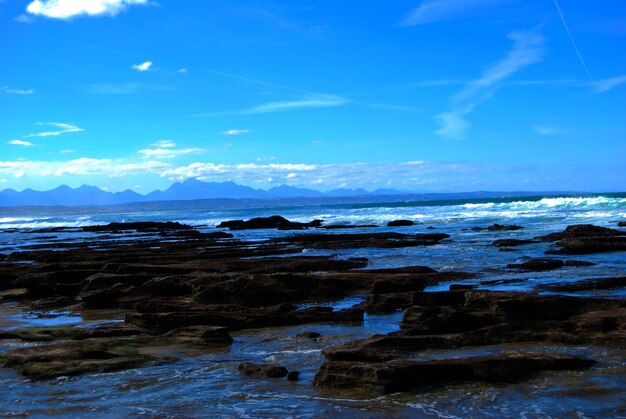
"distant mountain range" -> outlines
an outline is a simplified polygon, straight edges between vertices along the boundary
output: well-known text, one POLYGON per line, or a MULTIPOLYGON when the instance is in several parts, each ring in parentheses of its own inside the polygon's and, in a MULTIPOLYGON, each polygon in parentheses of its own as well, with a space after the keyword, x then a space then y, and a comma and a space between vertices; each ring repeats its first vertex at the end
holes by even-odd
POLYGON ((167 189, 163 191, 157 190, 144 195, 128 190, 113 193, 104 191, 98 187, 86 185, 76 188, 63 185, 48 191, 37 191, 29 189, 19 192, 12 189, 7 189, 0 191, 0 206, 80 206, 113 205, 158 201, 180 201, 210 199, 257 199, 280 198, 309 198, 392 195, 406 194, 411 192, 389 189, 380 189, 369 192, 363 189, 338 189, 325 192, 283 185, 266 190, 256 189, 231 182, 204 182, 194 179, 190 179, 183 182, 174 183, 167 189))

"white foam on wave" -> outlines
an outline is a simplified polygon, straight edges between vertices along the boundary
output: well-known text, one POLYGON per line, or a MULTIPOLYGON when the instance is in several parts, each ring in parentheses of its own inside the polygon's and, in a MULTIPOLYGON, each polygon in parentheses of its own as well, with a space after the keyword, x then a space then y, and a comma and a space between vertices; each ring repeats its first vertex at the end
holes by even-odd
POLYGON ((54 222, 36 221, 34 222, 25 222, 7 223, 0 225, 0 229, 38 229, 53 228, 66 227, 70 228, 75 227, 81 227, 94 225, 99 223, 91 221, 80 221, 58 222, 54 222))
POLYGON ((10 223, 23 222, 31 222, 37 220, 43 220, 48 219, 47 217, 41 218, 20 217, 2 217, 4 218, 0 218, 0 224, 10 223))
POLYGON ((539 201, 541 204, 550 207, 557 207, 561 206, 570 207, 581 207, 596 206, 600 205, 605 206, 618 206, 626 204, 626 198, 609 198, 602 196, 596 197, 572 197, 550 198, 544 198, 539 201))

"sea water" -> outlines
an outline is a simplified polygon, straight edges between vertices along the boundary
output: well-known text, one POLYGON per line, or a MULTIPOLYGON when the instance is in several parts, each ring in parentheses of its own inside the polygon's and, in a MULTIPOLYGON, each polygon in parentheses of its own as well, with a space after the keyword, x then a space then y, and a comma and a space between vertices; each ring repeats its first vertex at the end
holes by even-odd
MULTIPOLYGON (((379 396, 353 391, 322 390, 310 386, 314 375, 323 361, 322 348, 397 330, 402 314, 398 312, 389 315, 367 316, 362 324, 317 324, 233 332, 234 343, 230 347, 203 351, 173 350, 180 362, 117 372, 30 383, 11 369, 0 369, 0 415, 41 415, 114 417, 125 416, 190 417, 278 417, 382 417, 625 417, 626 405, 622 390, 626 387, 626 351, 588 346, 565 347, 543 345, 545 351, 566 351, 600 361, 589 372, 547 372, 516 384, 464 383, 426 388, 415 392, 379 396), (236 368, 243 361, 277 363, 302 373, 298 382, 243 377, 236 368), (320 341, 294 339, 295 334, 313 330, 323 335, 320 341)), ((446 233, 452 237, 436 246, 390 249, 304 250, 305 254, 331 254, 338 258, 368 257, 368 269, 426 265, 440 271, 474 272, 478 277, 460 282, 479 284, 484 289, 527 291, 541 284, 570 282, 582 279, 626 275, 626 259, 623 252, 573 256, 559 255, 559 259, 592 261, 594 266, 565 268, 541 273, 522 273, 506 268, 507 264, 545 256, 546 243, 526 245, 505 253, 490 245, 493 240, 505 238, 526 239, 558 231, 576 223, 616 228, 618 220, 626 220, 626 194, 605 194, 596 196, 393 203, 249 208, 158 212, 134 212, 63 214, 2 213, 0 220, 0 254, 6 254, 35 245, 83 240, 92 234, 81 232, 79 227, 113 222, 156 221, 179 221, 210 233, 220 221, 277 215, 302 223, 321 218, 328 225, 375 225, 379 227, 325 231, 329 234, 352 232, 446 233), (525 227, 514 231, 475 231, 473 227, 486 227, 495 223, 525 227), (400 218, 415 221, 415 226, 391 228, 386 223, 400 218), (48 228, 69 227, 70 231, 58 234, 48 228)), ((58 324, 121 320, 115 313, 59 313, 49 317, 58 324)), ((11 327, 42 324, 47 316, 21 312, 18 304, 4 304, 0 310, 15 320, 11 327)), ((237 239, 254 241, 294 234, 275 230, 233 231, 237 239)), ((328 303, 339 309, 361 302, 362 295, 328 303)), ((30 345, 21 341, 0 341, 0 352, 30 345)), ((583 294, 626 298, 624 289, 583 294)), ((489 348, 465 349, 479 355, 489 352, 489 348)), ((428 350, 424 357, 451 356, 428 350)), ((526 345, 509 345, 508 349, 524 351, 526 345)), ((430 290, 448 289, 450 284, 440 284, 430 290)), ((307 234, 316 230, 297 232, 307 234)))

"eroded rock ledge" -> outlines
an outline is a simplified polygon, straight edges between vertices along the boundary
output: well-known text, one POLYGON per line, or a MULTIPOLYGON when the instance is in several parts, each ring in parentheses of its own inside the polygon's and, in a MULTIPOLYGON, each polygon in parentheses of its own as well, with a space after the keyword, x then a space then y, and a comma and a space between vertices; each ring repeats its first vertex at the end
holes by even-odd
POLYGON ((471 380, 510 382, 539 371, 553 369, 583 369, 592 366, 593 360, 570 355, 566 351, 559 353, 540 351, 544 344, 585 345, 591 344, 622 347, 626 344, 626 301, 622 300, 479 291, 449 291, 429 293, 413 293, 413 306, 405 311, 400 332, 376 336, 323 350, 326 360, 316 376, 314 384, 321 387, 345 388, 356 387, 376 392, 387 392, 404 390, 425 385, 471 380), (446 357, 444 352, 438 360, 423 359, 423 350, 449 350, 467 347, 495 346, 494 354, 479 357, 454 355, 446 357), (527 348, 538 348, 540 352, 531 351, 511 354, 497 349, 499 345, 525 343, 527 348))

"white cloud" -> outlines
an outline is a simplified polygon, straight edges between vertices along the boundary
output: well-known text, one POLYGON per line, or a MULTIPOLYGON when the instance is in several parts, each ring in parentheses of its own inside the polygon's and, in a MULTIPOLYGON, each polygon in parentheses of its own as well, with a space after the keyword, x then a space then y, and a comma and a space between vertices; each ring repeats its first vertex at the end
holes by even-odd
POLYGON ((424 0, 419 7, 412 10, 403 20, 401 24, 407 26, 415 26, 435 22, 455 19, 465 17, 474 12, 500 5, 511 0, 424 0))
POLYGON ((594 89, 595 93, 600 94, 608 91, 618 86, 626 83, 626 75, 616 77, 598 80, 597 80, 591 85, 594 89))
POLYGON ((34 20, 30 17, 24 14, 21 14, 21 15, 14 17, 13 20, 20 23, 26 23, 26 24, 34 22, 32 21, 34 20))
POLYGON ((189 71, 188 70, 187 68, 181 68, 176 71, 180 74, 185 74, 189 71))
POLYGON ((74 149, 65 149, 60 151, 61 154, 68 154, 76 152, 76 150, 74 149))
POLYGON ((222 132, 222 135, 240 135, 250 133, 251 131, 247 129, 231 129, 222 132))
POLYGON ((170 166, 164 163, 156 161, 134 162, 125 162, 120 160, 104 159, 98 159, 85 157, 71 160, 50 162, 46 161, 29 161, 25 160, 11 161, 0 161, 0 175, 5 175, 17 178, 26 176, 31 177, 64 176, 68 175, 83 176, 124 177, 145 173, 158 174, 170 166))
POLYGON ((3 86, 1 90, 8 94, 29 95, 34 93, 34 89, 24 89, 12 88, 7 86, 3 86))
POLYGON ((514 41, 514 46, 505 57, 489 66, 483 73, 481 77, 470 82, 452 98, 452 106, 450 110, 439 114, 435 117, 441 128, 434 132, 439 136, 457 139, 463 139, 471 124, 464 118, 478 106, 491 98, 499 88, 502 82, 524 68, 541 60, 544 53, 544 46, 545 40, 542 36, 532 32, 520 32, 516 31, 508 34, 508 38, 514 41))
POLYGON ((151 146, 161 148, 173 148, 177 145, 171 140, 167 139, 163 139, 151 144, 151 146))
POLYGON ((145 62, 138 64, 132 65, 131 68, 140 72, 145 72, 150 70, 153 64, 151 61, 145 61, 145 62))
POLYGON ((35 125, 48 126, 52 126, 58 128, 58 130, 52 131, 45 131, 43 132, 30 134, 24 137, 27 138, 42 137, 57 136, 68 133, 80 132, 85 130, 75 125, 64 123, 49 122, 47 123, 38 123, 35 125))
POLYGON ((203 152, 206 150, 199 148, 187 148, 177 149, 175 148, 176 144, 170 140, 161 140, 150 145, 156 148, 138 150, 137 153, 143 156, 144 159, 150 158, 161 159, 168 159, 175 158, 182 155, 193 154, 198 154, 203 152))
POLYGON ((148 4, 148 0, 35 0, 30 3, 26 9, 28 13, 56 19, 68 19, 76 16, 85 15, 91 16, 106 15, 114 16, 115 15, 130 5, 143 5, 148 4))
POLYGON ((28 147, 30 147, 36 145, 32 143, 27 141, 18 140, 16 139, 17 140, 12 140, 7 143, 13 145, 18 145, 28 147))
MULTIPOLYGON (((314 187, 332 189, 344 184, 357 186, 362 185, 375 185, 381 187, 391 182, 398 187, 414 189, 422 185, 437 183, 435 179, 445 175, 447 180, 457 177, 465 177, 483 168, 467 164, 421 161, 410 161, 396 164, 377 164, 355 163, 331 164, 259 163, 230 165, 205 162, 197 162, 178 167, 173 167, 162 172, 160 176, 176 181, 194 178, 205 181, 218 181, 231 180, 241 184, 249 184, 261 183, 274 185, 287 184, 303 187, 314 187), (266 181, 271 178, 271 182, 266 181)), ((448 187, 444 183, 441 187, 448 187)))

